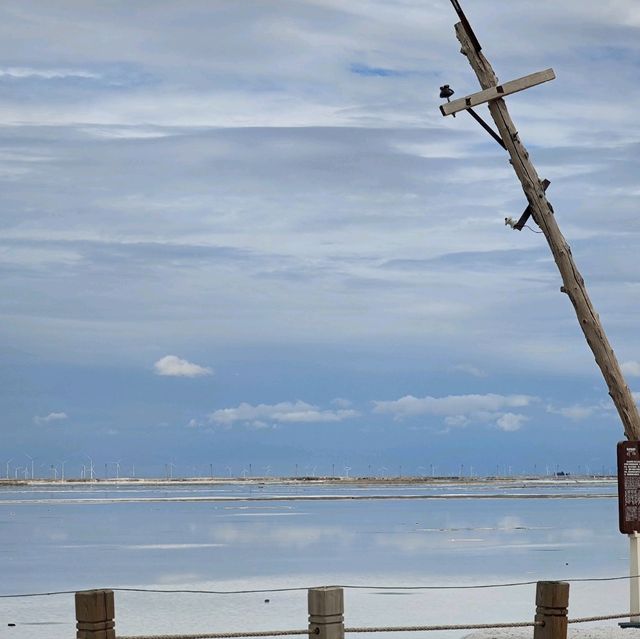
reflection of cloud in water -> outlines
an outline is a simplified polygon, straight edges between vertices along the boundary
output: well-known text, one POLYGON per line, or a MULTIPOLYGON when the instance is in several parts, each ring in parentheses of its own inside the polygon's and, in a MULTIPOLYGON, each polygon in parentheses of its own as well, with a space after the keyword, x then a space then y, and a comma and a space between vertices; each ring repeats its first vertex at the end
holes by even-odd
POLYGON ((495 525, 477 526, 454 526, 431 528, 417 528, 416 530, 422 532, 452 532, 473 531, 492 532, 490 531, 501 532, 517 532, 524 531, 551 530, 551 526, 532 526, 526 525, 521 518, 512 515, 508 515, 498 519, 495 525))
MULTIPOLYGON (((570 531, 555 532, 536 538, 519 536, 515 537, 509 533, 522 529, 488 528, 471 528, 426 529, 426 535, 424 529, 413 531, 401 531, 375 534, 374 541, 375 545, 382 548, 394 550, 407 554, 422 554, 428 552, 446 552, 456 547, 459 551, 477 553, 479 545, 485 551, 516 552, 525 550, 550 552, 568 548, 585 546, 589 544, 589 539, 592 535, 588 530, 583 537, 578 528, 573 534, 564 534, 570 531), (435 532, 446 533, 467 531, 493 531, 497 534, 486 537, 452 537, 442 534, 436 535, 430 533, 435 532)), ((541 530, 550 530, 545 527, 541 530)))
POLYGON ((563 530, 560 534, 561 538, 576 541, 588 541, 593 539, 595 532, 591 529, 577 527, 563 530))
POLYGON ((355 537, 357 533, 338 526, 319 527, 285 526, 256 526, 248 527, 231 524, 225 524, 211 529, 211 538, 218 542, 226 544, 251 544, 271 546, 294 546, 299 548, 329 540, 333 543, 350 543, 355 537))
POLYGON ((123 549, 140 550, 173 550, 192 549, 205 548, 222 547, 226 544, 216 543, 177 543, 173 544, 150 544, 128 545, 119 546, 123 549))
POLYGON ((292 510, 294 506, 285 506, 279 505, 273 506, 269 505, 265 506, 261 506, 251 505, 252 506, 244 505, 240 505, 238 506, 224 506, 223 509, 226 510, 292 510))
POLYGON ((550 530, 552 527, 528 527, 524 526, 512 527, 503 527, 482 526, 478 527, 453 527, 431 528, 418 528, 415 530, 422 532, 449 532, 472 531, 495 531, 502 532, 521 531, 544 530, 550 530))
POLYGON ((289 516, 295 516, 302 515, 305 513, 289 512, 274 512, 276 513, 268 512, 244 512, 240 513, 235 513, 226 515, 222 515, 222 517, 261 517, 289 516))
POLYGON ((61 542, 65 541, 69 538, 69 534, 65 530, 55 529, 40 528, 36 530, 36 537, 43 539, 50 542, 61 542))
POLYGON ((512 530, 519 529, 517 530, 527 529, 521 518, 516 516, 511 515, 507 515, 499 519, 497 524, 497 528, 503 530, 512 530))
POLYGON ((165 543, 163 544, 75 544, 58 546, 62 549, 83 549, 98 548, 102 550, 178 550, 222 547, 226 544, 218 543, 165 543))

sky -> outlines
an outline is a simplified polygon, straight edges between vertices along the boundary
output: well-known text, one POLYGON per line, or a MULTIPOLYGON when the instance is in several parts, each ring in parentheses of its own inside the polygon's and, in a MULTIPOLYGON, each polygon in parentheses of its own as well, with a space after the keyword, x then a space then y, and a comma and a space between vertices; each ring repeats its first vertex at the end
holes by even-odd
MULTIPOLYGON (((467 114, 442 118, 438 87, 450 83, 458 98, 480 89, 454 35, 455 13, 447 0, 211 0, 65 1, 24 0, 0 5, 0 270, 0 475, 35 474, 77 476, 93 462, 96 475, 235 475, 393 475, 611 472, 623 430, 604 383, 580 330, 544 237, 534 227, 514 232, 503 219, 520 215, 527 203, 505 153, 467 114)), ((640 279, 638 273, 640 182, 640 6, 631 0, 464 1, 465 10, 501 82, 552 67, 558 79, 507 98, 510 113, 541 177, 550 179, 549 198, 632 390, 640 395, 640 279)))

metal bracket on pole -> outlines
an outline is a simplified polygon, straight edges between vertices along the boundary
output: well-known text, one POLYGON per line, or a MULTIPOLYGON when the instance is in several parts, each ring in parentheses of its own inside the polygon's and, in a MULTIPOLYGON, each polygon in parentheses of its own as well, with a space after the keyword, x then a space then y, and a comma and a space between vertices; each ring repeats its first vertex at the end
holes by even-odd
POLYGON ((494 131, 491 126, 484 121, 471 107, 470 107, 465 110, 492 136, 502 148, 506 150, 506 146, 503 141, 499 134, 494 131))
POLYGON ((471 26, 458 1, 459 0, 450 0, 456 12, 464 26, 474 47, 475 51, 479 53, 482 48, 471 26))
MULTIPOLYGON (((528 205, 516 224, 512 226, 514 230, 521 231, 524 227, 529 218, 532 214, 532 210, 531 205, 528 205)), ((550 182, 547 178, 542 181, 542 186, 545 193, 550 183, 550 182)), ((552 209, 551 205, 549 203, 549 208, 552 209)))

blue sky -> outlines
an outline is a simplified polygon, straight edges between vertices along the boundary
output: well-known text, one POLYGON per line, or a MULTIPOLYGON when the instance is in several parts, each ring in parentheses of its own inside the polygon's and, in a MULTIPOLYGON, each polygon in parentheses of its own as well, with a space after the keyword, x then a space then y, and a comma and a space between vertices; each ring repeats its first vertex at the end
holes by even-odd
MULTIPOLYGON (((2 419, 0 471, 35 463, 36 474, 50 474, 52 464, 75 476, 90 456, 101 474, 117 460, 125 473, 161 474, 170 461, 178 474, 227 473, 299 473, 415 473, 480 473, 610 469, 622 428, 579 328, 542 235, 505 228, 504 217, 518 216, 527 204, 504 153, 469 117, 441 118, 438 86, 448 82, 460 97, 479 88, 452 32, 456 14, 445 0, 336 0, 175 2, 26 2, 0 8, 0 177, 4 197, 0 244, 0 376, 2 419)), ((630 0, 494 3, 466 0, 465 8, 501 81, 553 66, 557 80, 508 98, 509 108, 541 176, 551 179, 548 194, 633 391, 640 391, 638 246, 640 55, 640 8, 630 0)))

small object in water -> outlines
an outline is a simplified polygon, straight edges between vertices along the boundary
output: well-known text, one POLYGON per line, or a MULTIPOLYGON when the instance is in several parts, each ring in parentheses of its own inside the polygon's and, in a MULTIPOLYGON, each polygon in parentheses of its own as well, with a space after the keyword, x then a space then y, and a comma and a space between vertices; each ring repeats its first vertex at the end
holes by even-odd
POLYGON ((7 625, 10 627, 14 627, 17 625, 14 623, 8 623, 7 625))
POLYGON ((269 603, 270 601, 269 599, 265 599, 264 602, 265 603, 269 603))

